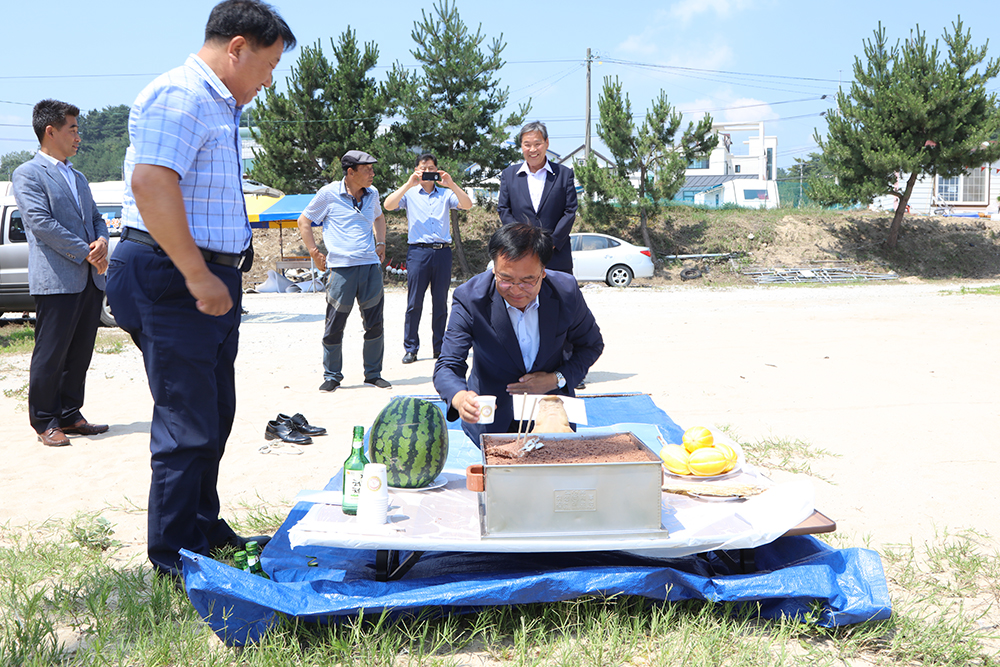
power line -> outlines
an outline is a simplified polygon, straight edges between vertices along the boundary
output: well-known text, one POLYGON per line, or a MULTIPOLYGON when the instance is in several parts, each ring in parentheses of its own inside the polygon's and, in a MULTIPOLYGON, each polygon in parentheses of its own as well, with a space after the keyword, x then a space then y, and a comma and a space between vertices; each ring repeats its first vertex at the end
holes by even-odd
POLYGON ((812 101, 818 101, 826 99, 828 95, 823 95, 817 98, 806 98, 794 100, 787 100, 775 102, 763 102, 737 106, 685 111, 684 113, 707 113, 719 111, 725 111, 752 108, 764 106, 774 106, 791 103, 796 103, 812 101))
POLYGON ((604 58, 603 61, 618 64, 636 66, 673 71, 682 71, 703 73, 732 75, 762 78, 769 78, 789 80, 815 81, 829 83, 841 83, 837 80, 808 77, 799 77, 783 75, 759 74, 721 70, 702 69, 696 68, 666 65, 660 65, 652 63, 646 63, 608 58, 604 58))
POLYGON ((652 70, 663 76, 670 75, 706 82, 721 83, 742 86, 752 86, 757 90, 770 90, 779 92, 794 93, 798 93, 807 92, 802 88, 809 88, 828 91, 830 87, 824 86, 820 87, 815 85, 807 84, 795 90, 768 85, 764 85, 760 82, 756 81, 750 81, 738 79, 734 80, 723 76, 707 77, 705 75, 682 71, 670 72, 657 68, 653 68, 640 65, 624 65, 627 67, 631 67, 645 71, 652 70))

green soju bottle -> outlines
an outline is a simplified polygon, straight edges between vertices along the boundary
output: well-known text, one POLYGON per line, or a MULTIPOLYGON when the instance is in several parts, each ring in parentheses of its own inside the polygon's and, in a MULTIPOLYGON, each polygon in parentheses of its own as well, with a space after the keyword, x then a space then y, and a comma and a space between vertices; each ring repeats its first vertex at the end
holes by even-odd
POLYGON ((250 541, 246 543, 246 549, 247 571, 258 576, 269 578, 263 569, 260 563, 260 549, 257 541, 250 541))
POLYGON ((249 572, 247 555, 245 551, 241 550, 236 551, 233 557, 234 563, 234 567, 240 570, 249 572))
POLYGON ((364 427, 355 425, 353 436, 352 450, 343 467, 343 499, 342 508, 344 513, 350 515, 356 515, 359 495, 361 490, 363 467, 369 462, 364 453, 363 440, 364 427))

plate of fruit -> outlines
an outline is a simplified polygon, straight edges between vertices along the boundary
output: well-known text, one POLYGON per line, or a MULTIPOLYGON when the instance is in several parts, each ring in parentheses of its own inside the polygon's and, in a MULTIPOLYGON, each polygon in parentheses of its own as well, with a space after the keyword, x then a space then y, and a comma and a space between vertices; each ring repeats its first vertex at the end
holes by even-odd
POLYGON ((695 425, 684 432, 681 445, 664 443, 660 455, 665 473, 669 476, 690 481, 706 481, 730 478, 741 473, 744 463, 744 453, 738 443, 727 438, 725 443, 707 428, 695 425))

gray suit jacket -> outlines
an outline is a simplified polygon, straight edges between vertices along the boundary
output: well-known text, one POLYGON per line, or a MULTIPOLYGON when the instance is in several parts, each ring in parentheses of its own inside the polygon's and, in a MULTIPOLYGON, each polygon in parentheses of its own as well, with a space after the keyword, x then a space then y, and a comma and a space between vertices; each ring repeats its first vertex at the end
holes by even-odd
POLYGON ((18 167, 12 175, 13 193, 23 220, 29 247, 29 290, 32 295, 80 293, 86 288, 88 272, 92 277, 96 286, 103 290, 105 286, 105 276, 97 273, 97 268, 85 261, 90 251, 89 245, 99 237, 109 238, 107 226, 96 206, 86 178, 74 169, 80 203, 79 207, 68 184, 58 169, 43 157, 37 154, 32 160, 18 167))

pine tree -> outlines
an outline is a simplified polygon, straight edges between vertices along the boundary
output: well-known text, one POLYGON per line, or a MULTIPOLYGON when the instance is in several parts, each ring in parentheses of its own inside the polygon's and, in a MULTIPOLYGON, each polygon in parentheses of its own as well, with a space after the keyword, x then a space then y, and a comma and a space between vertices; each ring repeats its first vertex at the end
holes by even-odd
POLYGON ((15 169, 22 164, 29 161, 34 157, 35 153, 30 151, 16 151, 0 155, 0 181, 9 181, 15 169))
POLYGON ((953 26, 953 32, 942 37, 949 50, 942 55, 936 41, 930 45, 918 26, 907 41, 889 47, 882 23, 864 46, 866 63, 856 56, 850 93, 838 92, 837 109, 828 114, 828 135, 825 141, 816 133, 816 140, 823 151, 822 160, 835 179, 812 178, 810 196, 824 204, 869 204, 879 195, 893 195, 899 199, 885 246, 895 248, 906 208, 917 179, 923 174, 933 177, 955 177, 969 168, 1000 159, 1000 146, 995 140, 1000 129, 1000 115, 995 94, 986 92, 986 83, 1000 72, 1000 61, 993 59, 980 69, 988 47, 972 48, 970 31, 964 31, 960 16, 953 26), (902 188, 895 185, 903 177, 902 188))
POLYGON ((123 105, 108 106, 101 110, 93 110, 87 113, 81 113, 78 120, 82 140, 78 153, 71 160, 76 168, 91 182, 112 181, 123 179, 123 163, 128 144, 128 129, 129 105, 123 105))
MULTIPOLYGON (((517 112, 503 115, 509 97, 507 88, 501 88, 497 74, 504 63, 501 54, 505 47, 502 34, 483 49, 485 38, 481 25, 472 34, 461 18, 456 4, 443 0, 434 4, 431 13, 423 9, 421 20, 415 22, 411 35, 417 46, 410 52, 422 66, 422 73, 409 76, 397 65, 394 69, 395 80, 404 98, 405 117, 391 127, 394 140, 414 151, 433 153, 441 167, 463 186, 475 186, 498 176, 500 171, 520 157, 517 148, 508 142, 512 129, 521 126, 530 108, 530 103, 521 105, 517 112)), ((471 272, 464 255, 457 215, 452 214, 452 232, 461 269, 466 274, 471 272)), ((412 172, 413 164, 409 160, 399 166, 403 179, 412 172)))
POLYGON ((650 249, 654 249, 648 228, 648 220, 659 212, 662 202, 671 200, 684 184, 686 167, 694 157, 708 154, 717 146, 718 138, 712 131, 712 117, 706 114, 696 125, 691 122, 678 138, 683 115, 673 108, 664 92, 653 102, 642 124, 637 128, 633 120, 630 101, 617 78, 606 77, 598 105, 600 121, 596 132, 608 148, 616 163, 612 171, 603 170, 592 156, 575 170, 576 177, 588 195, 596 197, 596 201, 587 201, 583 204, 595 212, 606 211, 613 203, 628 212, 638 212, 643 241, 650 249), (629 179, 632 174, 638 175, 638 187, 629 179))
MULTIPOLYGON (((319 41, 313 46, 304 46, 288 80, 287 93, 279 93, 270 87, 251 115, 250 126, 262 149, 256 153, 251 178, 288 193, 310 193, 343 176, 339 158, 349 150, 363 150, 382 160, 379 149, 383 141, 376 136, 383 115, 392 113, 392 81, 380 84, 368 75, 378 62, 378 48, 373 42, 365 43, 363 52, 359 47, 354 30, 348 27, 336 43, 330 39, 336 66, 324 56, 319 41)), ((385 188, 379 182, 388 176, 377 169, 375 186, 381 191, 385 188)))

